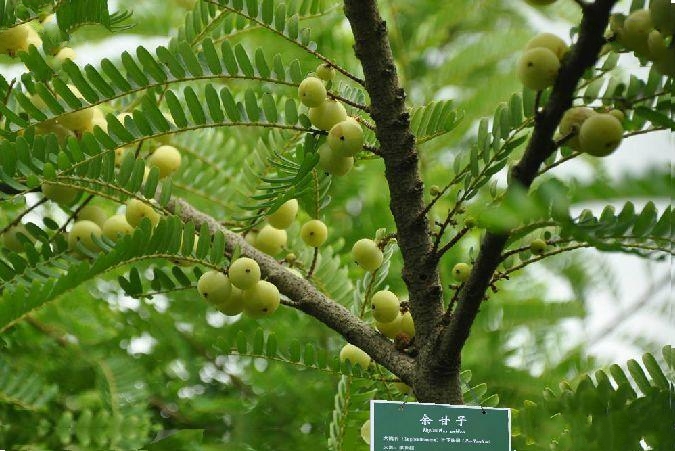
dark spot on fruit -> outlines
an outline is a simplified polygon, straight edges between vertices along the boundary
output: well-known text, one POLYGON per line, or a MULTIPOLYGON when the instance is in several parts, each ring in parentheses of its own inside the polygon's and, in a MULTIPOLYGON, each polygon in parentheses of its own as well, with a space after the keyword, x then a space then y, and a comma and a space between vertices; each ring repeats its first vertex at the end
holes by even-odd
POLYGON ((246 269, 245 271, 246 273, 250 273, 250 269, 246 269))
POLYGON ((534 65, 534 63, 532 62, 528 62, 527 66, 529 67, 533 67, 534 65))
POLYGON ((342 141, 346 140, 345 139, 344 135, 343 137, 342 135, 339 139, 342 141))
POLYGON ((263 312, 267 312, 269 310, 267 308, 263 308, 262 310, 263 312))

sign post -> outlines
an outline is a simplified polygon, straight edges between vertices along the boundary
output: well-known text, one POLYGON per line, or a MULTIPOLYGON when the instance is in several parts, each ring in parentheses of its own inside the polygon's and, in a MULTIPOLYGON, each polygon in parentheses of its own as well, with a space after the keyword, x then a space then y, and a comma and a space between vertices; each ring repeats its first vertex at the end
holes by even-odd
POLYGON ((459 406, 435 404, 372 400, 370 406, 371 430, 371 451, 439 451, 443 450, 460 451, 511 451, 511 409, 501 408, 485 408, 474 406, 459 406))

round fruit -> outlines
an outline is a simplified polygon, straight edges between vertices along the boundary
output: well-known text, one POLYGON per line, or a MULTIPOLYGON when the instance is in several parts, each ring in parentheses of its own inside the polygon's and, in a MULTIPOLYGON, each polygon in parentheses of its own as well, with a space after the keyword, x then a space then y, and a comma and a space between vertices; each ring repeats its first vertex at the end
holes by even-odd
POLYGON ((334 79, 336 71, 333 67, 325 63, 323 63, 318 65, 315 71, 317 75, 317 77, 325 81, 329 81, 334 79))
POLYGON ((126 158, 127 154, 132 154, 133 156, 133 152, 132 150, 125 147, 120 147, 122 148, 117 148, 114 150, 115 154, 115 163, 116 167, 121 165, 124 158, 126 158))
POLYGON ((651 0, 649 7, 651 20, 655 28, 662 32, 665 35, 669 36, 675 34, 675 4, 670 0, 651 0))
POLYGON ((181 164, 181 155, 177 148, 172 146, 164 145, 157 148, 148 158, 148 165, 157 167, 159 170, 159 174, 160 178, 164 178, 172 174, 178 170, 181 164))
POLYGON ((126 204, 126 221, 133 227, 137 227, 143 218, 148 218, 150 221, 153 227, 158 224, 161 217, 161 215, 155 211, 153 207, 137 199, 129 199, 126 204))
POLYGON ((263 227, 257 234, 255 240, 255 247, 261 251, 270 255, 274 256, 281 252, 281 251, 287 242, 287 232, 276 228, 268 224, 263 227))
POLYGON ((361 437, 365 442, 366 444, 370 445, 371 438, 370 437, 370 420, 366 420, 368 421, 364 422, 361 428, 360 433, 361 437))
POLYGON ((345 120, 338 123, 331 128, 327 138, 327 142, 330 148, 338 155, 344 157, 351 157, 355 155, 362 149, 364 140, 362 126, 354 119, 349 117, 345 120))
POLYGON ((371 299, 371 305, 373 318, 378 322, 387 323, 395 320, 399 313, 400 309, 400 303, 398 297, 393 292, 386 290, 381 290, 374 294, 371 299))
POLYGON ((540 48, 546 48, 552 51, 556 56, 560 61, 569 49, 569 46, 565 42, 565 41, 556 35, 551 33, 541 33, 533 38, 526 44, 525 49, 540 48))
POLYGON ((351 344, 346 344, 341 350, 339 356, 341 362, 349 362, 353 366, 359 365, 363 369, 367 369, 371 363, 371 359, 369 355, 365 352, 359 348, 351 344))
POLYGON ((573 132, 575 133, 571 138, 566 141, 566 145, 576 150, 580 150, 579 131, 584 121, 596 113, 595 111, 587 107, 582 106, 580 107, 573 107, 566 111, 563 116, 559 125, 559 132, 561 136, 566 136, 573 132))
POLYGON ((452 270, 453 277, 457 280, 461 282, 465 282, 469 278, 471 271, 471 266, 466 263, 460 262, 455 265, 452 270))
POLYGON ((0 31, 0 54, 7 54, 11 56, 14 56, 18 50, 24 47, 29 33, 30 25, 26 23, 0 31))
POLYGON ((307 222, 303 225, 300 231, 300 235, 305 244, 311 247, 319 247, 326 241, 328 233, 327 227, 322 221, 314 219, 307 222))
POLYGON ((538 91, 542 90, 554 84, 560 67, 560 62, 557 56, 550 50, 546 48, 539 47, 526 50, 517 62, 517 76, 521 83, 528 88, 538 91))
POLYGON ((354 162, 354 157, 343 157, 339 155, 330 148, 326 142, 318 148, 319 160, 319 164, 325 171, 334 176, 344 176, 352 169, 354 162))
POLYGON ((64 47, 58 51, 54 56, 54 60, 57 67, 62 65, 65 60, 74 60, 77 56, 75 51, 69 47, 64 47))
POLYGON ((72 204, 76 200, 80 193, 78 189, 66 186, 54 184, 48 182, 44 182, 41 187, 43 193, 46 198, 59 204, 66 205, 72 204))
POLYGON ((280 294, 276 286, 268 281, 260 280, 251 288, 244 291, 244 306, 243 310, 246 315, 255 318, 260 318, 271 315, 280 306, 280 294))
POLYGON ((352 256, 355 262, 364 269, 370 272, 377 270, 382 265, 383 259, 383 254, 373 239, 359 239, 353 246, 352 251, 352 256))
POLYGON ((668 51, 668 47, 664 38, 663 34, 657 30, 653 30, 649 33, 647 42, 648 44, 649 53, 653 59, 659 59, 667 55, 668 51))
POLYGON ((533 254, 537 255, 541 255, 542 254, 546 251, 547 245, 546 241, 542 239, 534 239, 530 244, 530 250, 533 254))
POLYGON ((125 235, 133 233, 133 228, 127 221, 125 215, 117 214, 106 219, 102 226, 102 232, 104 236, 115 242, 125 235))
POLYGON ((580 137, 581 151, 597 157, 602 157, 611 154, 620 144, 623 138, 623 127, 620 121, 611 114, 603 113, 599 114, 595 114, 584 122, 580 130, 580 137))
POLYGON ((300 84, 298 88, 298 95, 301 102, 308 107, 318 107, 323 104, 326 100, 327 91, 321 79, 311 76, 304 79, 300 84))
POLYGON ((260 280, 261 274, 258 263, 253 259, 246 257, 241 257, 231 263, 228 273, 231 283, 238 288, 244 290, 251 288, 260 280))
POLYGON ((415 337, 415 329, 413 319, 410 310, 402 314, 401 321, 401 331, 405 334, 410 338, 415 337))
POLYGON ((88 132, 93 133, 96 126, 100 127, 103 131, 107 133, 108 127, 107 121, 102 110, 98 107, 92 107, 93 113, 92 119, 89 125, 83 130, 88 132))
POLYGON ((617 109, 613 109, 608 113, 618 119, 620 122, 624 122, 622 121, 625 120, 625 113, 622 111, 617 109))
POLYGON ((248 244, 255 247, 256 237, 257 239, 258 232, 253 230, 251 230, 245 235, 245 239, 248 244))
POLYGON ((235 316, 239 314, 243 311, 244 305, 244 291, 232 286, 230 296, 223 302, 215 306, 220 312, 228 316, 235 316))
POLYGON ((394 320, 386 323, 382 322, 376 322, 376 329, 380 332, 385 336, 390 339, 394 339, 398 334, 402 332, 402 314, 399 312, 394 320))
POLYGON ((3 235, 3 245, 7 248, 14 252, 20 253, 24 251, 24 246, 23 242, 19 238, 19 234, 23 235, 27 238, 32 242, 33 240, 31 236, 28 232, 24 224, 20 223, 8 229, 3 235))
POLYGON ((644 9, 635 11, 628 16, 623 23, 623 27, 617 34, 617 41, 628 49, 632 50, 639 55, 645 56, 649 56, 648 36, 654 27, 652 23, 649 10, 644 9))
MULTIPOLYGON (((81 132, 89 128, 90 128, 94 113, 94 109, 90 107, 59 116, 57 120, 59 124, 75 132, 81 132)), ((68 85, 68 87, 76 98, 84 99, 83 95, 80 92, 74 85, 68 85)))
POLYGON ((267 216, 269 224, 278 229, 287 229, 295 221, 299 208, 297 199, 291 199, 282 204, 277 210, 267 216))
POLYGON ((347 118, 347 114, 343 105, 338 101, 334 99, 326 99, 322 104, 309 110, 309 118, 312 124, 319 129, 327 131, 331 129, 336 124, 343 121, 347 118))
POLYGON ((76 246, 78 242, 81 243, 89 250, 95 252, 99 251, 99 247, 93 240, 92 236, 100 237, 102 233, 101 228, 96 223, 86 220, 75 222, 68 235, 68 242, 70 250, 76 250, 76 246))
POLYGON ((231 293, 232 287, 228 277, 224 274, 218 271, 210 270, 201 275, 197 284, 197 289, 200 295, 206 299, 210 303, 214 305, 219 305, 227 301, 231 293))
POLYGON ((93 222, 102 227, 108 218, 108 216, 105 211, 101 208, 97 206, 90 205, 86 205, 76 214, 75 219, 78 220, 88 220, 93 222))

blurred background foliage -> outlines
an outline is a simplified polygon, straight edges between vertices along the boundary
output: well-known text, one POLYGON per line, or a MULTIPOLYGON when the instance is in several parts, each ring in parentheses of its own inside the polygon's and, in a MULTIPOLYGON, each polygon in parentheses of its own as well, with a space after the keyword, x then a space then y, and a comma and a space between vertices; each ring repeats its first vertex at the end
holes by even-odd
MULTIPOLYGON (((251 338, 259 327, 273 332, 284 349, 294 338, 336 355, 344 340, 313 319, 286 307, 265 320, 226 317, 198 298, 194 289, 177 288, 169 293, 149 293, 136 299, 126 296, 116 281, 129 271, 126 267, 70 292, 19 322, 0 336, 0 406, 0 445, 12 444, 16 450, 89 449, 309 450, 325 448, 339 381, 350 384, 356 400, 361 395, 413 400, 395 392, 373 392, 373 385, 356 377, 231 353, 229 346, 241 332, 251 338), (37 387, 41 396, 28 396, 31 387, 37 387)), ((521 1, 455 0, 385 0, 378 2, 387 21, 399 75, 411 105, 422 105, 435 100, 452 99, 464 118, 454 131, 419 147, 426 186, 445 185, 452 160, 470 141, 479 118, 492 115, 496 105, 521 89, 512 71, 518 52, 537 29, 530 8, 521 1)), ((587 354, 587 345, 569 334, 584 328, 595 286, 616 286, 615 276, 600 254, 572 253, 548 259, 540 271, 520 271, 502 285, 483 306, 463 355, 463 367, 472 372, 471 385, 486 384, 489 393, 499 394, 499 405, 527 411, 525 400, 541 400, 544 389, 568 380, 574 384, 582 375, 611 363, 587 354), (551 277, 571 290, 551 290, 551 277)), ((247 167, 258 170, 277 138, 263 130, 226 127, 171 136, 169 140, 188 156, 188 169, 174 177, 174 192, 226 222, 239 215, 251 188, 243 175, 247 167), (201 181, 216 180, 217 188, 201 189, 201 181)), ((382 190, 382 162, 364 159, 347 178, 334 181, 330 188, 331 205, 320 212, 331 229, 329 242, 337 252, 380 228, 393 229, 386 190, 382 190)), ((123 38, 138 40, 176 35, 186 18, 185 0, 111 2, 111 9, 133 11, 129 29, 113 34, 99 26, 86 26, 73 34, 69 45, 76 49, 101 43, 113 46, 123 38)), ((353 40, 339 2, 320 0, 320 11, 300 20, 311 29, 319 51, 357 75, 361 71, 352 51, 353 40)), ((260 28, 250 27, 226 33, 215 26, 212 37, 283 55, 285 63, 299 58, 303 73, 313 70, 318 60, 260 28)), ((540 411, 521 425, 513 447, 532 450, 563 433, 540 411)), ((354 410, 344 420, 343 450, 367 449, 357 431, 368 414, 354 401, 354 410)), ((471 258, 480 234, 474 232, 442 259, 442 280, 449 281, 453 262, 471 258)), ((572 1, 561 1, 553 7, 535 12, 538 19, 574 24, 580 17, 572 1)), ((385 285, 405 298, 400 258, 394 253, 385 285)), ((606 200, 614 195, 581 181, 573 201, 606 200)), ((3 225, 38 197, 31 195, 3 205, 0 221, 3 225)), ((293 95, 293 88, 223 80, 234 92, 244 87, 293 95)), ((634 345, 654 353, 665 369, 659 350, 662 344, 644 338, 624 337, 634 345)), ((654 173, 629 173, 630 186, 653 185, 654 173)), ((653 297, 655 316, 667 317, 669 298, 653 297)), ((170 262, 155 261, 136 264, 140 274, 149 274, 155 266, 170 268, 170 262)), ((104 106, 111 112, 123 111, 135 98, 130 96, 104 106)), ((340 257, 353 282, 362 276, 345 254, 340 257)), ((64 220, 58 208, 47 205, 34 213, 64 220)), ((620 198, 635 192, 623 193, 621 180, 616 185, 620 198)), ((667 182, 657 193, 667 199, 667 182)), ((117 207, 101 201, 100 205, 111 212, 117 207)), ((451 205, 442 199, 438 212, 451 205)), ((606 175, 597 167, 598 179, 606 175)), ((474 401, 469 390, 466 402, 474 401)))

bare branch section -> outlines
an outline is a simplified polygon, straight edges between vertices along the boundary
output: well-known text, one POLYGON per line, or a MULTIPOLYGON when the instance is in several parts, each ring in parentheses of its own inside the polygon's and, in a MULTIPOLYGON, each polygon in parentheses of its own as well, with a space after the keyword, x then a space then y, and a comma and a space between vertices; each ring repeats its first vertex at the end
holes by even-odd
MULTIPOLYGON (((522 159, 512 170, 512 183, 529 189, 541 165, 555 150, 555 144, 552 138, 563 113, 571 106, 576 87, 586 69, 594 65, 604 41, 603 33, 607 26, 610 12, 617 0, 597 0, 593 3, 585 3, 578 41, 564 61, 548 102, 545 107, 537 117, 533 133, 522 159)), ((453 319, 441 337, 438 358, 438 364, 457 361, 468 336, 491 278, 500 260, 500 256, 509 236, 505 234, 487 233, 481 244, 481 248, 470 277, 461 290, 453 319)))
POLYGON ((397 240, 404 260, 403 277, 409 292, 412 315, 414 319, 418 345, 427 342, 442 315, 442 291, 436 261, 431 254, 432 247, 423 199, 423 187, 418 168, 418 154, 415 147, 415 139, 410 129, 409 115, 406 110, 404 90, 400 87, 384 20, 381 18, 374 0, 345 0, 345 13, 350 23, 355 39, 354 51, 362 65, 365 78, 365 86, 371 98, 370 111, 376 125, 376 135, 381 145, 380 152, 385 164, 385 173, 390 193, 390 206, 397 228, 397 240))
POLYGON ((258 262, 264 278, 276 285, 280 292, 295 301, 294 307, 314 317, 343 336, 346 340, 364 350, 379 363, 408 383, 412 380, 414 368, 413 358, 395 349, 393 343, 341 305, 325 296, 308 281, 295 275, 270 256, 259 251, 248 244, 245 239, 224 227, 214 218, 198 210, 183 200, 174 197, 166 208, 186 222, 193 222, 198 230, 203 223, 207 225, 212 234, 219 230, 224 234, 226 242, 226 252, 231 253, 237 246, 241 249, 242 255, 252 258, 258 262))

